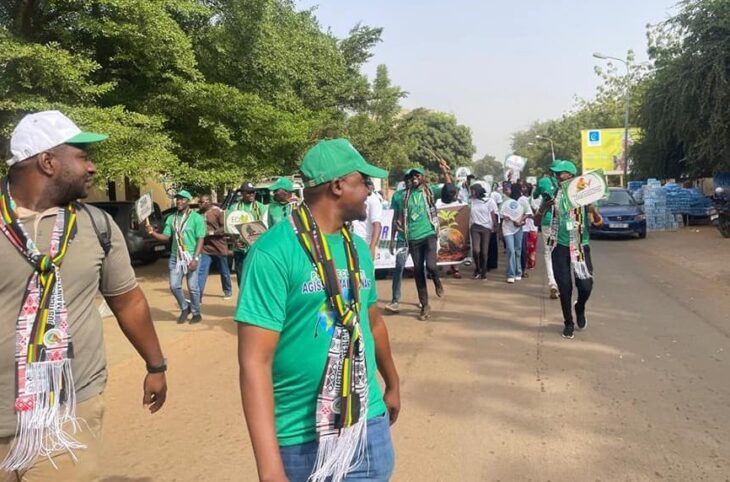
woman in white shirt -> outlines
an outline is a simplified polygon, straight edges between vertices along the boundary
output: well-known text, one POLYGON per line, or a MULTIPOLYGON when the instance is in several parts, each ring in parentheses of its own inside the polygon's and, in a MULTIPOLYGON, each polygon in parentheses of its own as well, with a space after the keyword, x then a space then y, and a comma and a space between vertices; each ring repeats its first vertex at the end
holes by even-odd
POLYGON ((470 187, 471 198, 470 227, 472 254, 474 265, 474 270, 473 279, 486 279, 488 267, 488 262, 489 244, 492 232, 498 224, 497 221, 497 204, 486 193, 485 189, 480 184, 475 184, 470 187))
POLYGON ((538 229, 534 222, 534 210, 530 196, 532 187, 528 184, 522 184, 522 194, 517 201, 522 205, 525 215, 525 223, 523 226, 523 237, 521 259, 521 265, 523 277, 529 277, 528 270, 536 268, 536 255, 538 235, 538 229))
POLYGON ((511 198, 511 189, 518 187, 514 186, 512 187, 505 187, 505 196, 506 198, 501 207, 502 223, 502 232, 507 251, 507 283, 513 283, 522 279, 521 257, 523 232, 522 227, 525 223, 525 211, 523 205, 516 200, 511 198))

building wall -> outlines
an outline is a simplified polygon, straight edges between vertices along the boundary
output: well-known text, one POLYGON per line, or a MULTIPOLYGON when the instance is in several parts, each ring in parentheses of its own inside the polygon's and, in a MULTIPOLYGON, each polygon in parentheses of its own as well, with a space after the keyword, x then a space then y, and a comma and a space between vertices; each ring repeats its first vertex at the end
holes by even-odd
MULTIPOLYGON (((140 193, 143 194, 148 192, 152 193, 153 201, 159 205, 161 210, 164 210, 175 205, 168 196, 162 183, 152 179, 148 179, 146 183, 140 187, 140 193)), ((99 202, 112 200, 106 185, 95 185, 90 191, 89 196, 84 200, 88 202, 99 202)), ((116 197, 115 201, 134 201, 137 199, 126 199, 125 190, 125 184, 123 178, 114 183, 116 197)))

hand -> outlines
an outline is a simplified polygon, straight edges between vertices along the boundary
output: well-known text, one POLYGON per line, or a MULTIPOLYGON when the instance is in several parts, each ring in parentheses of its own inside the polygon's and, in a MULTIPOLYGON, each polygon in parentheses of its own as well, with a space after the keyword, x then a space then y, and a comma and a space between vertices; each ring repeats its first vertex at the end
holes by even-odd
POLYGON ((191 271, 196 271, 198 267, 198 261, 194 260, 192 260, 188 265, 188 270, 191 271))
POLYGON ((147 233, 149 234, 153 234, 155 231, 154 227, 153 225, 148 223, 148 224, 145 225, 147 233))
POLYGON ((144 393, 143 400, 143 406, 149 409, 151 413, 155 413, 165 404, 167 390, 166 377, 164 373, 148 373, 144 380, 143 389, 144 393))
POLYGON ((383 398, 389 414, 390 420, 390 425, 395 424, 398 418, 401 407, 400 395, 398 387, 392 388, 386 387, 383 398))

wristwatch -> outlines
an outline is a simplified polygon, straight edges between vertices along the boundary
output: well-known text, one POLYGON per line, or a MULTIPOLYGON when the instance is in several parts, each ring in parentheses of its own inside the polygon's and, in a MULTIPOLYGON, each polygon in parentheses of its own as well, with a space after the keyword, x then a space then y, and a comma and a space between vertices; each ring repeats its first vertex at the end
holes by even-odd
POLYGON ((157 366, 153 366, 148 364, 146 366, 147 372, 151 374, 162 373, 166 372, 167 370, 167 362, 165 358, 163 358, 163 360, 162 364, 157 366))
POLYGON ((200 260, 200 256, 194 256, 193 259, 194 261, 199 262, 200 260))

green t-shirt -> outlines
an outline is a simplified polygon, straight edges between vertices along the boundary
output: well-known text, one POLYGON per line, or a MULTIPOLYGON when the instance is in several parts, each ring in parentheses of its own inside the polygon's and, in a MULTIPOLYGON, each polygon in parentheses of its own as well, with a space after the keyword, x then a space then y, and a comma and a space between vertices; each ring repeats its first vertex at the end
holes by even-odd
MULTIPOLYGON (((428 208, 426 200, 422 191, 419 189, 412 192, 408 200, 408 219, 406 220, 407 226, 408 241, 417 241, 436 234, 436 229, 430 221, 428 214, 428 208)), ((402 195, 393 201, 395 211, 394 215, 399 216, 404 207, 405 190, 402 195)), ((436 185, 431 185, 430 187, 435 203, 441 194, 441 188, 436 185)))
MULTIPOLYGON (((239 202, 232 206, 228 211, 243 211, 254 215, 254 221, 263 221, 268 224, 268 210, 266 205, 258 201, 250 203, 239 202), (259 216, 255 216, 254 205, 258 207, 259 216)), ((237 245, 234 247, 234 251, 247 252, 251 248, 246 244, 244 242, 243 246, 237 245)))
POLYGON ((270 204, 269 203, 268 226, 272 227, 288 217, 291 213, 291 204, 287 203, 283 204, 275 201, 270 204))
MULTIPOLYGON (((190 210, 188 219, 183 230, 183 239, 185 250, 192 255, 194 255, 198 240, 206 237, 206 226, 205 219, 198 212, 190 210)), ((166 218, 163 234, 172 238, 172 245, 171 249, 172 255, 176 255, 177 251, 177 243, 176 236, 173 235, 173 221, 177 218, 182 218, 182 214, 176 213, 166 218)), ((183 220, 179 219, 179 224, 183 220)))
MULTIPOLYGON (((234 320, 279 332, 280 338, 274 357, 272 370, 274 391, 276 427, 279 444, 283 446, 296 445, 316 440, 315 412, 317 397, 335 324, 334 312, 330 311, 322 285, 307 255, 297 239, 290 223, 280 223, 261 236, 251 250, 245 262, 242 285, 234 320)), ((367 311, 377 300, 373 262, 367 244, 361 238, 354 236, 362 275, 361 299, 362 303, 360 318, 366 350, 369 390, 368 419, 382 415, 386 410, 381 389, 377 381, 377 369, 374 344, 367 311)), ((340 233, 327 236, 340 282, 348 287, 349 283, 343 239, 340 233)), ((345 297, 349 297, 349 287, 344 291, 345 297)))
MULTIPOLYGON (((561 210, 559 214, 559 223, 557 241, 559 245, 570 247, 570 235, 567 227, 568 219, 569 218, 567 213, 561 210)), ((590 226, 588 212, 587 208, 584 208, 584 224, 582 245, 588 245, 590 237, 590 226)))

